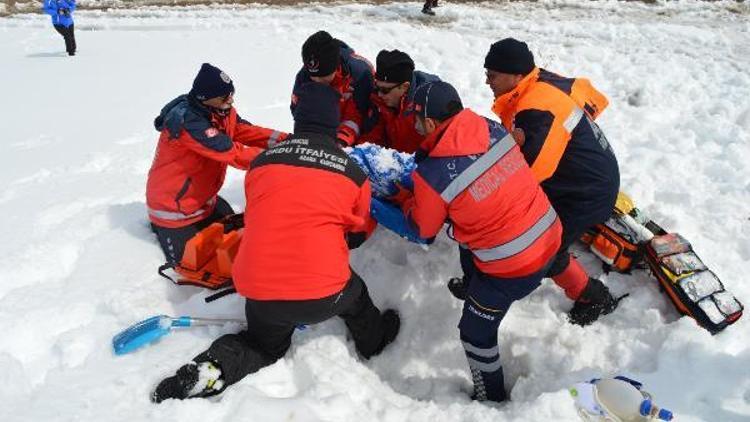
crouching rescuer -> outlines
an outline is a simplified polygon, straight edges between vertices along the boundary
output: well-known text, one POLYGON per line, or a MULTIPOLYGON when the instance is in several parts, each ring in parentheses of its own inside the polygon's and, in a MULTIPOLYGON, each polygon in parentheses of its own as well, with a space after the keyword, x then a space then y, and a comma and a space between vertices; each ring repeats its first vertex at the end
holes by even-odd
POLYGON ((533 56, 526 43, 510 38, 493 43, 485 59, 486 81, 495 97, 492 109, 501 118, 506 130, 511 131, 532 171, 560 217, 563 226, 562 243, 554 262, 547 275, 555 281, 575 303, 569 314, 570 321, 580 325, 587 325, 615 309, 618 302, 600 280, 590 277, 578 261, 567 250, 588 228, 605 221, 611 215, 619 189, 619 167, 613 151, 603 132, 594 121, 608 104, 606 97, 594 88, 587 79, 564 77, 537 67, 533 56))
POLYGON ((415 156, 417 165, 414 175, 414 195, 403 197, 402 207, 407 221, 422 238, 433 238, 447 221, 451 223, 448 234, 460 244, 460 259, 465 279, 469 280, 462 315, 458 327, 474 384, 474 399, 500 402, 507 399, 498 343, 498 327, 513 303, 534 291, 546 273, 560 244, 561 225, 556 213, 525 162, 518 146, 501 124, 482 117, 463 107, 459 95, 449 83, 437 81, 420 86, 414 96, 417 129, 426 136, 415 156))
POLYGON ((238 293, 246 299, 245 310, 248 327, 242 332, 221 336, 208 349, 180 368, 176 374, 161 381, 150 397, 156 403, 171 398, 181 399, 216 395, 232 384, 283 357, 289 348, 296 325, 321 323, 337 315, 344 320, 358 352, 365 360, 375 356, 394 340, 401 325, 395 310, 381 311, 373 304, 364 281, 349 267, 349 248, 360 245, 375 226, 369 215, 371 189, 370 182, 362 171, 335 142, 339 121, 339 96, 329 85, 309 83, 298 88, 294 133, 284 141, 262 153, 253 161, 245 179, 247 207, 245 211, 245 229, 239 250, 234 262, 232 275, 238 293))

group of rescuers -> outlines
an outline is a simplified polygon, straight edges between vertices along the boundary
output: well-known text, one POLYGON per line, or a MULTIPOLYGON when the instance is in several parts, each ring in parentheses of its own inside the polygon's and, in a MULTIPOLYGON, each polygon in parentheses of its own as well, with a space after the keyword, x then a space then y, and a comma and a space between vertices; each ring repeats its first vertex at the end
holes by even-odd
POLYGON ((485 58, 486 82, 494 95, 493 109, 501 124, 464 107, 456 90, 437 76, 416 70, 411 56, 398 50, 378 52, 375 69, 349 46, 322 30, 310 36, 302 46, 303 66, 297 74, 290 104, 295 126, 292 134, 257 126, 239 116, 233 105, 234 85, 225 72, 205 62, 188 93, 168 102, 154 122, 160 136, 147 184, 147 206, 152 228, 169 262, 180 262, 186 241, 203 228, 235 212, 219 194, 228 165, 246 171, 244 233, 231 273, 236 290, 245 300, 246 330, 217 338, 210 347, 156 386, 151 401, 211 396, 286 355, 296 326, 319 323, 338 315, 344 320, 358 354, 365 360, 377 355, 398 336, 401 321, 395 309, 380 311, 372 302, 365 282, 349 266, 349 249, 358 247, 377 226, 370 216, 371 182, 342 149, 365 141, 416 155, 412 189, 403 188, 391 199, 422 238, 433 239, 447 221, 450 225, 449 235, 458 242, 463 276, 449 280, 450 291, 465 303, 458 327, 474 386, 472 400, 501 402, 508 399, 498 347, 498 327, 513 302, 530 294, 545 276, 553 279, 574 303, 568 319, 583 326, 614 310, 618 302, 600 280, 590 277, 567 249, 585 230, 610 217, 619 189, 619 171, 615 155, 595 120, 609 102, 587 79, 567 78, 537 67, 526 43, 508 37, 492 44, 485 58))

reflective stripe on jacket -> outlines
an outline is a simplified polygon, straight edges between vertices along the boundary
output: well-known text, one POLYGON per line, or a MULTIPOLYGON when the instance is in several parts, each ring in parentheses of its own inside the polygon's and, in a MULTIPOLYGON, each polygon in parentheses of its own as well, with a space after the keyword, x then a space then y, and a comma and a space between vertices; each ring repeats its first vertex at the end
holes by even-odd
POLYGON ((445 122, 422 143, 420 156, 414 176, 414 196, 404 203, 403 210, 417 227, 421 237, 428 238, 435 236, 446 220, 452 225, 449 235, 473 252, 475 264, 482 272, 499 277, 519 277, 539 271, 555 254, 560 245, 561 226, 556 214, 531 172, 514 140, 500 124, 484 118, 467 109, 445 122))

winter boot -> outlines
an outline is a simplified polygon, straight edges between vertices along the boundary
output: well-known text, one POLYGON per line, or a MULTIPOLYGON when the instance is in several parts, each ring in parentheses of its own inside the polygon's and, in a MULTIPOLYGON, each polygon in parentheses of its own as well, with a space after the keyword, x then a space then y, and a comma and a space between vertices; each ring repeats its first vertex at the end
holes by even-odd
POLYGON ((221 378, 221 369, 216 365, 211 362, 204 362, 198 363, 192 362, 181 367, 174 376, 168 377, 161 381, 151 395, 151 401, 155 403, 159 403, 167 399, 182 399, 198 397, 206 397, 217 394, 223 391, 224 382, 221 378))
POLYGON ((613 312, 619 302, 624 296, 619 299, 613 298, 609 290, 600 280, 593 278, 589 278, 586 286, 580 296, 575 302, 573 307, 568 314, 569 321, 574 324, 585 326, 594 322, 601 316, 613 312))
POLYGON ((381 315, 383 331, 383 338, 379 346, 369 354, 361 354, 366 360, 381 353, 386 346, 394 341, 400 329, 400 318, 397 312, 392 309, 388 309, 381 315))
POLYGON ((453 296, 460 300, 465 300, 467 293, 468 287, 468 283, 465 277, 453 277, 448 282, 448 288, 453 296))
POLYGON ((435 12, 433 11, 432 10, 432 4, 431 0, 428 0, 424 5, 421 12, 424 14, 432 16, 435 16, 435 12))

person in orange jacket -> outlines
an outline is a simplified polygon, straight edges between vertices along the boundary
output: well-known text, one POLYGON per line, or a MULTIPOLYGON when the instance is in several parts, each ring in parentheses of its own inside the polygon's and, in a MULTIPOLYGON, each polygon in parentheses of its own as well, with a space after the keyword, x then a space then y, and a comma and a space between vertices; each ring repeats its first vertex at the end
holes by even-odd
POLYGON ((204 352, 159 383, 150 398, 157 403, 170 398, 181 399, 216 395, 232 384, 281 358, 289 350, 296 325, 318 323, 337 316, 343 319, 353 339, 355 348, 363 358, 368 359, 382 352, 397 336, 401 322, 395 310, 380 311, 373 303, 364 282, 349 266, 349 248, 358 244, 351 235, 364 233, 372 220, 369 214, 371 187, 366 175, 334 141, 339 123, 338 94, 330 87, 314 82, 299 87, 299 102, 295 112, 295 133, 276 146, 260 154, 253 162, 245 180, 247 207, 245 211, 245 230, 233 267, 233 279, 238 293, 246 299, 247 330, 220 337, 204 352))
POLYGON ((412 153, 417 150, 424 137, 415 130, 415 115, 412 110, 414 94, 419 87, 426 83, 440 81, 439 77, 431 74, 415 70, 414 62, 409 55, 398 50, 381 50, 376 59, 375 90, 372 103, 378 108, 377 122, 372 130, 358 138, 358 142, 369 142, 397 150, 401 152, 412 153))
POLYGON ((164 107, 154 121, 154 126, 160 133, 155 155, 148 176, 146 191, 148 213, 152 228, 169 263, 176 264, 181 260, 186 242, 202 229, 226 216, 234 213, 231 207, 218 193, 223 184, 228 164, 242 170, 246 170, 254 158, 264 149, 285 138, 286 134, 275 130, 256 126, 238 116, 233 104, 234 86, 230 76, 208 63, 204 63, 195 78, 190 92, 174 99, 164 107))
POLYGON ((337 139, 340 144, 347 146, 353 145, 359 136, 369 131, 374 124, 376 110, 369 98, 374 86, 373 75, 374 71, 371 63, 357 53, 344 42, 334 38, 327 31, 319 31, 309 36, 302 46, 302 54, 303 68, 297 73, 293 90, 290 108, 293 115, 298 99, 298 91, 305 83, 314 82, 329 85, 335 89, 340 95, 340 116, 341 120, 337 133, 337 139))
POLYGON ((400 197, 405 218, 422 239, 433 238, 448 221, 448 234, 459 243, 460 260, 467 286, 463 311, 458 327, 473 379, 475 399, 500 402, 507 399, 498 346, 498 327, 513 303, 528 295, 539 286, 559 247, 561 230, 559 218, 536 180, 514 140, 500 123, 489 120, 463 107, 459 95, 449 83, 440 81, 425 84, 417 89, 414 98, 417 126, 426 136, 415 156, 417 167, 413 174, 414 187, 413 194, 400 197))
POLYGON ((493 44, 485 58, 486 80, 495 97, 492 109, 502 120, 505 127, 513 133, 532 171, 560 217, 563 227, 562 245, 548 274, 575 303, 569 315, 571 321, 583 326, 614 310, 618 302, 600 280, 590 277, 576 259, 569 254, 568 247, 589 228, 608 219, 612 212, 619 188, 619 168, 614 152, 602 131, 594 121, 608 104, 606 97, 594 88, 586 78, 567 78, 537 67, 527 44, 512 38, 506 38, 493 44))

